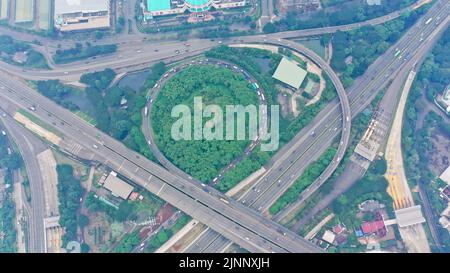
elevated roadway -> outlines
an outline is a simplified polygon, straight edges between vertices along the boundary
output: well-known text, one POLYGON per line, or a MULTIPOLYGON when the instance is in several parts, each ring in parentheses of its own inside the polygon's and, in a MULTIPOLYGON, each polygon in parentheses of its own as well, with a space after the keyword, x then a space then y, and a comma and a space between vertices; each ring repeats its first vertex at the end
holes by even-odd
MULTIPOLYGON (((4 73, 0 73, 0 97, 11 106, 6 109, 11 116, 16 109, 11 109, 13 104, 17 109, 30 109, 32 105, 35 110, 29 112, 57 129, 64 137, 64 143, 71 143, 79 146, 78 152, 86 152, 89 156, 88 160, 96 161, 108 166, 133 182, 186 212, 194 218, 206 224, 230 240, 242 246, 252 252, 321 252, 321 249, 278 224, 267 219, 248 208, 214 190, 208 193, 201 188, 184 179, 169 172, 158 165, 127 148, 123 144, 100 131, 72 113, 49 100, 19 81, 4 73)), ((63 150, 68 151, 67 147, 61 144, 63 150)), ((75 152, 74 156, 79 156, 75 152)))

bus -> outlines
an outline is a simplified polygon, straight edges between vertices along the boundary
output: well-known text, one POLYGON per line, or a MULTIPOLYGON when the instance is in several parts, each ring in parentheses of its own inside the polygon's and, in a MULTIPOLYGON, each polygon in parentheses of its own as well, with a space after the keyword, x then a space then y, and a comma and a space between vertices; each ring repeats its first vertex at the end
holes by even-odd
POLYGON ((259 85, 256 83, 252 83, 252 86, 255 90, 259 89, 259 85))
POLYGON ((425 25, 427 25, 431 22, 433 18, 429 18, 425 23, 425 25))
POLYGON ((229 204, 229 201, 223 198, 220 198, 221 201, 227 204, 229 204))
POLYGON ((400 55, 401 51, 399 50, 397 50, 394 56, 397 57, 400 55))
POLYGON ((144 115, 147 116, 148 116, 148 109, 147 105, 144 109, 144 115))

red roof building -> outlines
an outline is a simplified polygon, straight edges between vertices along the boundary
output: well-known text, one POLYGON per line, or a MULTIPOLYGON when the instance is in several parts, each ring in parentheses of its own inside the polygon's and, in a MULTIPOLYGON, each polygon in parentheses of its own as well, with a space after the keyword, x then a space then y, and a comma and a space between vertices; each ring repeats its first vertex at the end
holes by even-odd
POLYGON ((368 222, 364 222, 361 226, 363 233, 367 235, 368 234, 377 233, 377 232, 385 229, 384 221, 382 220, 378 220, 376 221, 368 222))

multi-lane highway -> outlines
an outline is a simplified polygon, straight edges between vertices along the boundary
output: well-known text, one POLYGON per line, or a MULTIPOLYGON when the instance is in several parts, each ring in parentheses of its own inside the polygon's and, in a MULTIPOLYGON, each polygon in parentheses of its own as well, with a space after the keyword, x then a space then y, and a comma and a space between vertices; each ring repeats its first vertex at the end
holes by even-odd
POLYGON ((98 130, 69 111, 57 105, 28 87, 28 86, 4 73, 0 73, 0 85, 5 88, 0 88, 0 96, 10 107, 6 111, 11 115, 15 113, 12 104, 21 109, 29 109, 34 106, 32 113, 58 130, 65 137, 61 149, 70 150, 64 143, 79 145, 79 153, 89 154, 87 159, 100 162, 142 187, 148 190, 202 222, 207 224, 212 228, 232 241, 253 252, 320 252, 321 249, 278 224, 267 219, 248 208, 212 189, 206 193, 201 187, 193 185, 191 182, 172 174, 158 165, 127 148, 123 144, 98 130))
MULTIPOLYGON (((255 209, 260 210, 267 209, 295 180, 311 162, 317 158, 331 143, 341 130, 339 122, 337 102, 331 104, 317 116, 315 120, 298 134, 293 140, 274 156, 272 168, 244 195, 239 200, 244 203, 249 204, 255 209), (315 131, 316 139, 309 136, 315 131)), ((439 1, 417 24, 410 29, 406 35, 372 65, 368 69, 364 76, 357 80, 348 91, 351 103, 352 117, 364 109, 375 95, 391 80, 403 65, 405 61, 413 55, 421 45, 428 43, 429 37, 438 25, 441 28, 445 27, 449 9, 448 1, 439 1), (433 16, 436 23, 425 25, 424 21, 433 16), (397 48, 402 51, 400 59, 394 56, 397 48)), ((319 179, 303 192, 296 205, 300 205, 320 187, 326 180, 319 179)), ((204 249, 208 245, 193 244, 191 249, 196 248, 196 253, 200 249, 204 249)), ((215 237, 210 230, 211 234, 205 233, 201 236, 212 238, 220 238, 216 233, 215 237)))
MULTIPOLYGON (((92 72, 102 70, 106 68, 112 68, 119 72, 142 69, 147 67, 151 64, 160 61, 175 61, 183 59, 187 57, 196 55, 218 45, 218 41, 214 41, 207 39, 192 39, 185 42, 175 41, 149 41, 146 35, 141 33, 133 33, 135 34, 115 36, 91 43, 94 44, 105 44, 114 43, 118 45, 118 52, 93 59, 75 62, 68 64, 54 66, 52 70, 41 70, 25 69, 4 63, 0 63, 0 67, 17 76, 31 80, 60 79, 67 82, 78 81, 81 75, 88 72, 92 72)), ((402 14, 415 8, 417 4, 413 4, 407 8, 376 18, 362 22, 345 25, 274 33, 273 34, 238 37, 223 40, 223 44, 230 44, 237 43, 244 38, 261 41, 267 37, 275 39, 282 39, 320 35, 340 31, 346 31, 369 25, 377 25, 398 18, 402 14)), ((18 33, 4 28, 0 28, 2 33, 13 35, 19 39, 31 41, 38 40, 43 44, 41 51, 55 51, 58 44, 65 44, 61 41, 57 41, 41 37, 37 37, 26 33, 18 33)), ((68 45, 73 45, 73 43, 79 41, 70 41, 68 45)))
MULTIPOLYGON (((153 103, 157 98, 162 88, 171 78, 185 69, 195 65, 212 65, 226 68, 238 74, 241 74, 250 85, 256 84, 257 87, 255 91, 260 105, 265 105, 266 103, 264 95, 264 91, 260 89, 256 81, 250 74, 234 64, 222 60, 202 58, 194 60, 187 61, 167 71, 157 82, 153 88, 149 91, 147 105, 142 111, 143 121, 142 130, 149 146, 153 154, 159 162, 168 170, 180 176, 190 180, 194 180, 200 183, 201 182, 180 169, 168 159, 165 156, 159 149, 154 138, 154 134, 152 126, 151 112, 154 104, 153 103)), ((222 178, 224 173, 237 164, 245 157, 240 155, 231 162, 212 180, 214 183, 218 183, 222 178)), ((248 147, 244 151, 245 156, 249 155, 257 146, 260 142, 259 137, 256 139, 251 141, 248 147)))
MULTIPOLYGON (((31 199, 31 208, 28 226, 29 239, 28 242, 28 251, 32 253, 42 253, 46 252, 46 246, 44 220, 45 207, 44 198, 43 180, 39 166, 37 155, 41 152, 47 149, 46 145, 29 131, 22 127, 8 116, 4 117, 2 111, 0 119, 8 132, 14 140, 23 158, 30 187, 31 199)), ((0 107, 8 107, 1 102, 0 102, 0 107)))

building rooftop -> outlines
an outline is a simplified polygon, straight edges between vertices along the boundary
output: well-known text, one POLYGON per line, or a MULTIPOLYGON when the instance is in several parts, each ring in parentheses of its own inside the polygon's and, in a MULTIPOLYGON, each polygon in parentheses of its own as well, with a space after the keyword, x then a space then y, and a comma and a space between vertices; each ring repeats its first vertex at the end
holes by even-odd
POLYGON ((420 204, 416 206, 400 209, 395 211, 395 215, 397 220, 397 223, 399 227, 405 227, 410 226, 415 224, 419 224, 425 222, 425 219, 422 214, 421 208, 420 204))
POLYGON ((167 10, 171 9, 171 7, 170 0, 147 0, 147 11, 151 12, 158 11, 167 10))
POLYGON ((103 186, 110 191, 114 195, 120 197, 124 199, 127 199, 132 192, 134 188, 129 184, 117 177, 117 173, 111 172, 109 176, 106 179, 103 186))
POLYGON ((305 78, 307 74, 305 70, 301 68, 293 62, 285 58, 283 58, 280 62, 274 74, 273 73, 273 78, 274 78, 296 89, 300 87, 305 78))
POLYGON ((88 0, 55 0, 55 14, 62 14, 80 12, 92 12, 105 11, 109 11, 109 0, 94 0, 96 1, 88 0))

